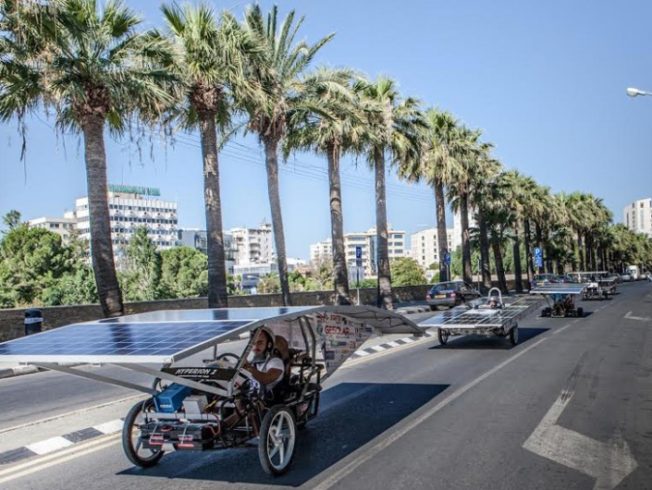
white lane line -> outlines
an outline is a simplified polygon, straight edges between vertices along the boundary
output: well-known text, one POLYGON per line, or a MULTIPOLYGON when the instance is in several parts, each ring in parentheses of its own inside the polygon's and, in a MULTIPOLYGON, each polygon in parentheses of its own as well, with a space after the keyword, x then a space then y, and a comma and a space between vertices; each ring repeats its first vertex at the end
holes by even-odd
POLYGON ((120 399, 85 408, 38 420, 2 429, 0 429, 0 434, 17 430, 32 426, 49 422, 70 416, 80 414, 120 403, 137 398, 145 398, 141 393, 136 395, 133 395, 120 399))
POLYGON ((312 485, 310 481, 305 487, 315 490, 325 490, 330 488, 336 484, 345 477, 350 474, 363 464, 376 456, 376 455, 445 407, 490 376, 547 340, 543 338, 483 374, 474 380, 461 387, 429 409, 406 424, 401 428, 388 435, 385 432, 376 437, 371 443, 360 448, 355 452, 360 454, 347 464, 317 485, 312 485), (374 444, 373 445, 373 441, 378 441, 374 444))
POLYGON ((31 444, 27 445, 26 448, 38 455, 42 455, 47 454, 52 452, 69 446, 73 444, 73 442, 60 436, 58 436, 31 444))
POLYGON ((651 320, 651 318, 647 317, 643 317, 631 315, 632 311, 630 311, 623 317, 626 319, 640 321, 646 322, 651 320))
POLYGON ((117 435, 109 436, 81 445, 76 445, 72 447, 56 453, 42 457, 35 461, 31 460, 4 470, 0 470, 0 484, 47 469, 48 468, 71 460, 106 448, 116 444, 121 438, 117 435))
POLYGON ((104 434, 110 434, 121 431, 124 423, 121 419, 118 419, 107 422, 92 427, 104 434))

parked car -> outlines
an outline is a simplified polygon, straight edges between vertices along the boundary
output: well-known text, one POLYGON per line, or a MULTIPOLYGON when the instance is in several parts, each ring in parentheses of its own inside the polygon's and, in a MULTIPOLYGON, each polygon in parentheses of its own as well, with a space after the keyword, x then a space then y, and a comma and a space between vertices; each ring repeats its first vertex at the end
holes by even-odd
POLYGON ((622 282, 628 282, 632 281, 632 276, 628 273, 624 273, 620 275, 620 277, 622 282))
POLYGON ((426 301, 432 310, 436 310, 438 306, 442 306, 453 307, 474 299, 479 298, 481 295, 479 291, 463 281, 451 281, 434 284, 426 296, 426 301))

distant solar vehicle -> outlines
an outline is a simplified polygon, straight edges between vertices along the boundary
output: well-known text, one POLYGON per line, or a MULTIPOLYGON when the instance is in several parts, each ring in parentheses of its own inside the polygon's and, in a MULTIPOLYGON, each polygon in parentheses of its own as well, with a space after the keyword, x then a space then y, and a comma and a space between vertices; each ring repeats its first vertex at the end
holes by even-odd
POLYGON ((486 299, 481 302, 458 307, 420 323, 419 326, 437 328, 438 338, 441 345, 447 345, 450 336, 454 336, 474 334, 489 337, 496 336, 509 338, 512 345, 516 345, 518 341, 518 320, 526 315, 541 303, 537 299, 529 297, 509 298, 504 302, 501 292, 496 288, 491 288, 486 299))
POLYGON ((278 475, 287 471, 294 456, 297 430, 318 414, 322 382, 373 334, 394 333, 423 334, 417 325, 399 314, 366 306, 323 306, 315 307, 254 308, 159 311, 72 325, 21 338, 0 344, 0 360, 25 363, 138 390, 151 396, 132 407, 124 419, 122 438, 124 452, 130 461, 143 468, 158 464, 165 452, 179 450, 211 450, 241 447, 256 437, 261 466, 268 473, 278 475), (272 389, 267 389, 255 374, 264 372, 265 366, 251 369, 253 345, 262 331, 266 332, 265 362, 282 359, 282 377, 272 389), (151 375, 154 379, 152 386, 144 386, 93 371, 75 369, 71 363, 113 364, 130 370, 151 375), (218 346, 252 332, 241 356, 226 351, 218 355, 218 346), (212 358, 189 364, 189 357, 209 349, 212 358))
POLYGON ((576 307, 574 300, 575 296, 582 296, 588 284, 564 283, 558 283, 533 288, 529 291, 531 295, 542 295, 546 300, 548 306, 543 308, 540 316, 549 317, 566 317, 570 316, 577 317, 582 317, 584 312, 582 307, 576 307))

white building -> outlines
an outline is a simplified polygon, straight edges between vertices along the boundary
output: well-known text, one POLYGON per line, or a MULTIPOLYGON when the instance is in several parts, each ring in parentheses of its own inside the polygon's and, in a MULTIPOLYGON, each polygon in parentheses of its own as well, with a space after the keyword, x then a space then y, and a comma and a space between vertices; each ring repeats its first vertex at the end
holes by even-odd
MULTIPOLYGON (((376 275, 376 230, 373 228, 365 232, 360 232, 348 233, 344 235, 344 244, 347 266, 351 270, 355 270, 356 264, 356 250, 359 246, 361 250, 361 260, 364 273, 363 277, 373 276, 376 275)), ((388 230, 388 254, 390 259, 395 258, 408 256, 405 240, 406 235, 405 231, 393 230, 388 230)), ((332 243, 331 238, 323 241, 310 245, 310 260, 313 265, 325 260, 332 260, 332 243)))
POLYGON ((258 228, 232 228, 229 232, 233 238, 234 246, 236 250, 235 261, 236 265, 269 264, 275 261, 275 255, 273 247, 272 224, 264 223, 258 228))
MULTIPOLYGON (((425 271, 431 264, 440 262, 438 246, 438 239, 437 228, 430 228, 415 233, 411 235, 411 255, 425 271)), ((452 251, 454 241, 454 229, 450 228, 447 231, 447 248, 452 251)))
POLYGON ((66 242, 69 240, 71 233, 75 232, 77 221, 73 214, 68 212, 66 217, 59 217, 55 218, 45 217, 36 218, 28 221, 28 226, 33 227, 42 228, 61 235, 63 241, 66 242))
POLYGON ((648 198, 635 201, 624 208, 624 222, 626 227, 634 232, 647 234, 648 236, 652 238, 652 199, 648 198))
POLYGON ((310 245, 310 261, 313 266, 317 264, 325 262, 332 261, 332 239, 328 239, 323 241, 310 245))
MULTIPOLYGON (((126 246, 137 229, 143 227, 147 229, 148 235, 158 249, 167 249, 175 246, 177 239, 177 203, 172 201, 165 201, 157 198, 160 194, 159 190, 152 188, 109 185, 108 199, 112 240, 115 251, 126 246)), ((74 214, 77 220, 77 228, 80 238, 90 240, 90 228, 88 202, 88 197, 83 197, 76 200, 74 214)))

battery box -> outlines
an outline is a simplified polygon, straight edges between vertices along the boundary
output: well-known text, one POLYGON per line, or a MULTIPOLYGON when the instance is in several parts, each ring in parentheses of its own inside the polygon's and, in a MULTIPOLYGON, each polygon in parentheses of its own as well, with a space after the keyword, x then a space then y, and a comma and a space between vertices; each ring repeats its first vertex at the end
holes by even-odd
POLYGON ((192 389, 189 387, 174 383, 176 384, 172 384, 163 391, 154 396, 154 400, 156 411, 166 413, 173 413, 180 409, 183 403, 183 400, 191 393, 192 389))

